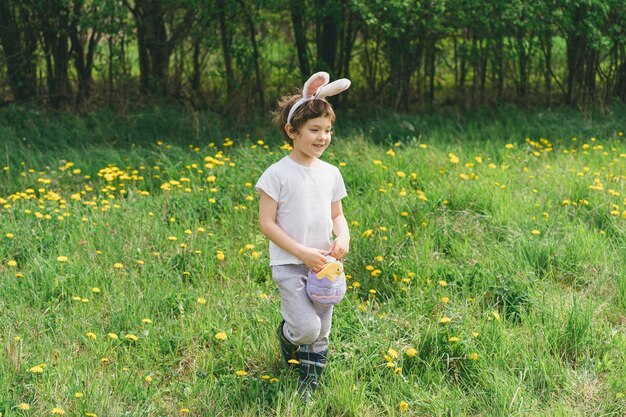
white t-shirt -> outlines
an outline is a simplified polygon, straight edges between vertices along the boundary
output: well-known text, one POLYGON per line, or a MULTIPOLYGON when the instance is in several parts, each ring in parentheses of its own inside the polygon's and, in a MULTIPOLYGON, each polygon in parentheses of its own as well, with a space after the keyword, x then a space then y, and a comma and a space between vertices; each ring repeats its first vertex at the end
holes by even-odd
MULTIPOLYGON (((344 198, 347 194, 344 182, 339 169, 329 163, 319 160, 314 167, 305 167, 292 160, 288 155, 279 161, 269 167, 261 176, 255 186, 256 190, 261 190, 277 202, 276 223, 284 232, 298 242, 308 247, 325 250, 329 250, 332 245, 332 229, 331 204, 344 198)), ((301 260, 270 241, 270 265, 303 264, 301 260)))

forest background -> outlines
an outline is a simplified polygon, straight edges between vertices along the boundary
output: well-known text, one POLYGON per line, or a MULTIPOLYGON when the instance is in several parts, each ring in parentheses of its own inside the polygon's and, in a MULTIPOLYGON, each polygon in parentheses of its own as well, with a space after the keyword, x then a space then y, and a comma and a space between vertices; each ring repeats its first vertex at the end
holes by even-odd
POLYGON ((336 104, 363 103, 404 112, 451 105, 464 109, 506 103, 549 106, 563 104, 586 107, 626 100, 626 5, 622 0, 535 0, 531 1, 433 0, 428 1, 288 0, 6 0, 0 3, 0 93, 5 105, 12 102, 33 102, 51 109, 77 109, 82 111, 105 106, 126 110, 143 106, 151 99, 174 101, 195 110, 208 109, 225 114, 236 113, 246 118, 253 114, 265 113, 285 90, 283 86, 299 86, 309 74, 324 69, 333 79, 348 77, 354 85, 336 104))

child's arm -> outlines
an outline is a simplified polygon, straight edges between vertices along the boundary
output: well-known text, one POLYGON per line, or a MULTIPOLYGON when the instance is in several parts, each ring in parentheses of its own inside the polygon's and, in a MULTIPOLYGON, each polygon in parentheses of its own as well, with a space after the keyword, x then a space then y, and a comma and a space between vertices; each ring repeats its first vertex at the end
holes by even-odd
POLYGON ((331 203, 331 213, 333 224, 333 232, 336 237, 332 246, 330 255, 336 259, 343 259, 348 254, 349 250, 350 237, 348 224, 343 212, 341 200, 331 203))
POLYGON ((261 232, 279 247, 302 260, 310 269, 316 272, 322 269, 326 262, 326 258, 323 256, 324 250, 315 249, 303 246, 288 235, 276 224, 276 214, 278 203, 267 194, 259 189, 260 198, 259 207, 259 223, 261 232))

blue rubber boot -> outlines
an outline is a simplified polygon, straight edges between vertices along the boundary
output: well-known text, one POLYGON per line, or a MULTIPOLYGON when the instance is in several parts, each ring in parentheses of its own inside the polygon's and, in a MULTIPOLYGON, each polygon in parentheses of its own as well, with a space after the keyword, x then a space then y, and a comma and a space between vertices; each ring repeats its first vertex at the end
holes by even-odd
POLYGON ((284 336, 283 327, 286 321, 282 320, 278 328, 277 334, 279 341, 281 353, 287 368, 297 368, 299 364, 297 353, 299 346, 293 344, 284 336))
POLYGON ((310 352, 310 346, 304 345, 300 347, 297 353, 298 359, 300 363, 298 386, 298 391, 305 403, 309 402, 314 400, 314 394, 317 388, 324 368, 327 362, 327 350, 318 353, 310 352))

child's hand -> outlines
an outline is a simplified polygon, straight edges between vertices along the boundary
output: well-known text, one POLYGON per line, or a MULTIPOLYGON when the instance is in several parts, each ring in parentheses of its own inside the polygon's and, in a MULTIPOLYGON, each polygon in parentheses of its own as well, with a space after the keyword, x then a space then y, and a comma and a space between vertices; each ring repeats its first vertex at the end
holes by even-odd
POLYGON ((341 236, 337 236, 333 243, 333 245, 331 249, 330 256, 338 260, 342 260, 349 252, 349 240, 350 242, 349 236, 343 235, 339 235, 341 236))
POLYGON ((323 268, 327 261, 324 255, 325 251, 313 248, 303 247, 300 252, 299 257, 311 270, 315 272, 319 272, 323 268))

